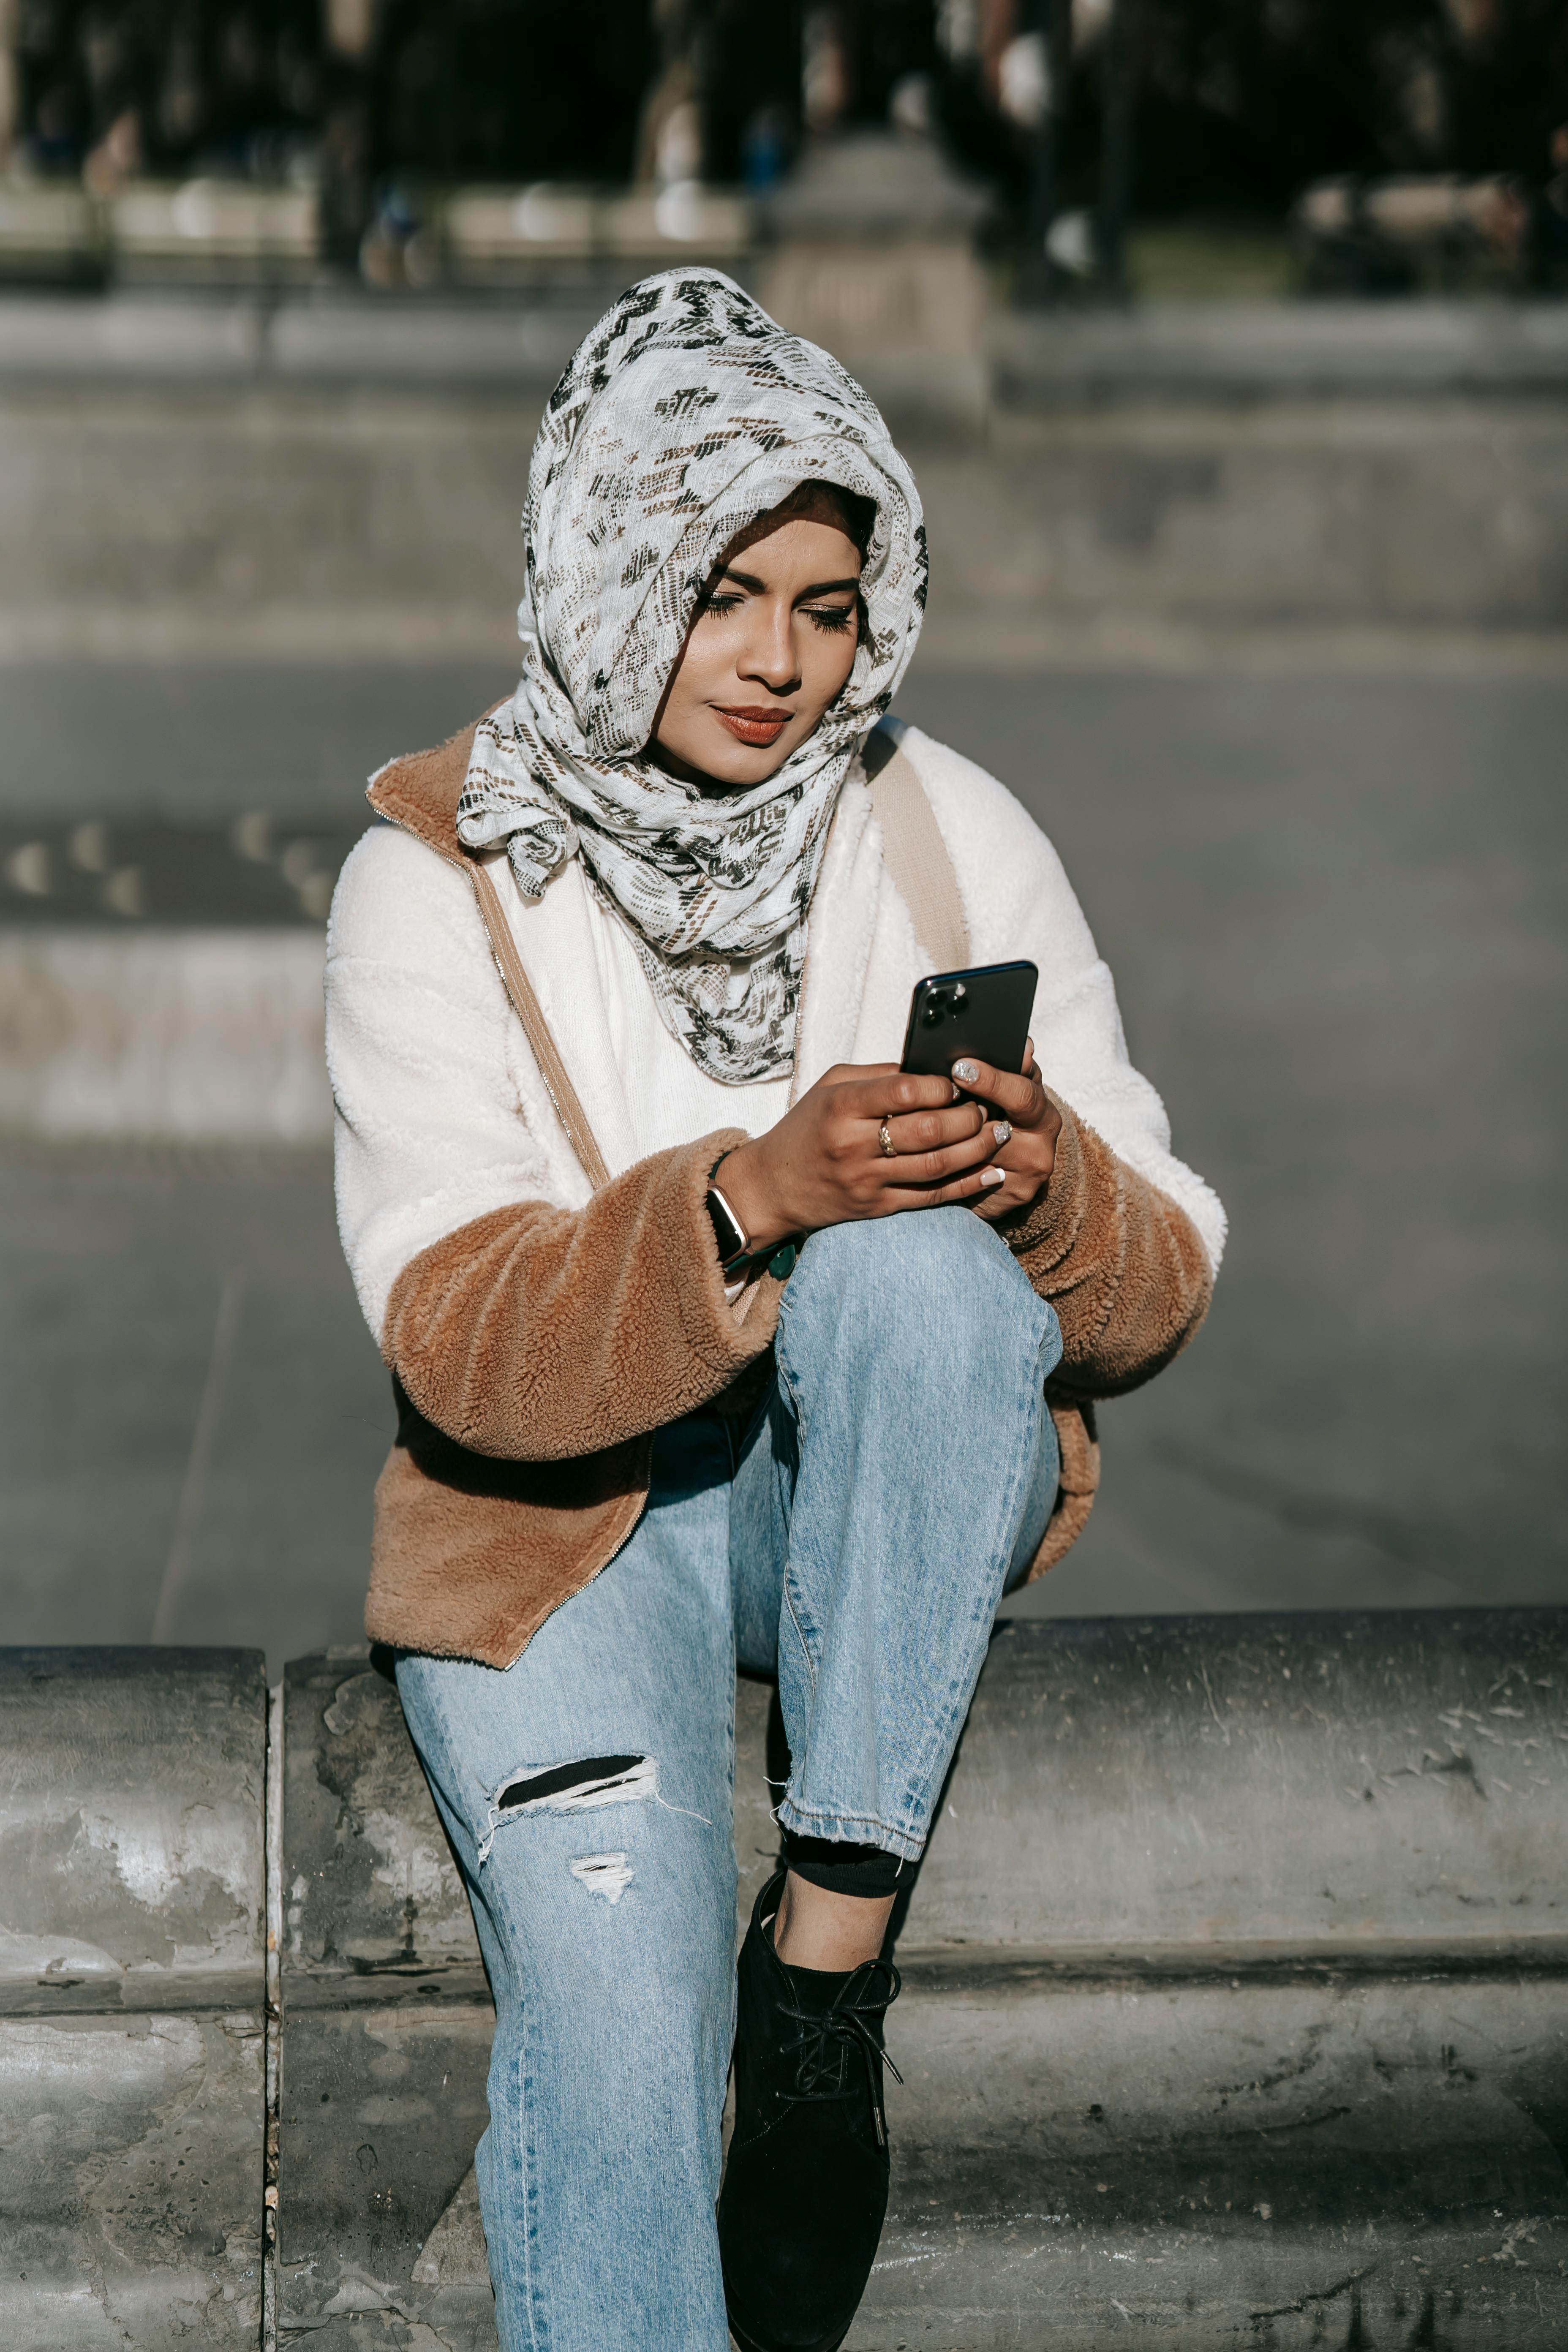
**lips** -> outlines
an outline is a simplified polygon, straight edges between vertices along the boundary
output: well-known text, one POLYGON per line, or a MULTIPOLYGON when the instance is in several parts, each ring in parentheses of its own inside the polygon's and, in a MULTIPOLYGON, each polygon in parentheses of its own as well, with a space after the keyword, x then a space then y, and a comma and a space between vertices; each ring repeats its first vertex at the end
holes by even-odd
POLYGON ((795 715, 793 711, 781 711, 776 709, 746 707, 731 708, 714 706, 716 714, 739 741, 753 746, 771 748, 795 715))

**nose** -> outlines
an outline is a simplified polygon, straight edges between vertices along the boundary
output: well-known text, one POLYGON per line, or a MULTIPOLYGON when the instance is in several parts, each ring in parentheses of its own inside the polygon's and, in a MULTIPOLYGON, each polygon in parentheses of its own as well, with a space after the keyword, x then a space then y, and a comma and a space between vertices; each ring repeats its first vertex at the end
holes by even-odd
POLYGON ((749 607, 747 641, 737 666, 741 676, 753 678, 779 694, 792 690, 800 681, 794 640, 793 608, 783 599, 758 596, 749 607))

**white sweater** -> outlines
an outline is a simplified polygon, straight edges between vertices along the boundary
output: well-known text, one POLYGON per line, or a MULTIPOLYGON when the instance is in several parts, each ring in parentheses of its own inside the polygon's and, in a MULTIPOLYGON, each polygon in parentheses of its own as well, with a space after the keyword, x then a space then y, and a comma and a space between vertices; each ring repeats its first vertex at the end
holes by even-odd
MULTIPOLYGON (((739 1085, 724 1085, 702 1070, 663 1021, 625 925, 587 884, 580 861, 573 860, 552 880, 551 893, 579 898, 593 954, 593 966, 614 1073, 625 1096, 628 1121, 643 1154, 650 1154, 729 1125, 759 1137, 785 1114, 791 1098, 791 1075, 739 1085)), ((503 900, 520 952, 528 958, 530 908, 508 866, 503 900)))
MULTIPOLYGON (((339 1226, 362 1307, 378 1341, 392 1286, 413 1256, 475 1218, 527 1198, 580 1207, 591 1188, 564 1136, 500 978, 468 881, 431 849, 395 827, 374 826, 342 867, 328 924, 327 1060, 334 1095, 339 1226)), ((664 1028, 629 944, 569 861, 537 901, 521 898, 501 853, 493 864, 521 957, 612 1173, 664 1147, 728 1126, 761 1133, 798 1093, 834 1064, 897 1060, 914 982, 933 966, 886 870, 869 794, 857 770, 844 786, 812 906, 794 1080, 732 1088, 705 1076, 664 1028)), ((1158 1093, 1129 1063, 1112 982, 1053 847, 1016 799, 984 771, 911 728, 900 739, 931 799, 954 867, 976 963, 1028 958, 1040 969, 1032 1027, 1040 1075, 1114 1150, 1189 1214, 1216 1269, 1226 1232, 1223 1208, 1205 1182, 1169 1151, 1169 1126, 1158 1093)))

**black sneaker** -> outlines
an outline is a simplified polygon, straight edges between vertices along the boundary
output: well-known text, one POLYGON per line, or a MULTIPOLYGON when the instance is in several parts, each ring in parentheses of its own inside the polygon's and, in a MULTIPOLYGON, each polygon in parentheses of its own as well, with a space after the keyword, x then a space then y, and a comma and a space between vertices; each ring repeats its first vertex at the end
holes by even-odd
POLYGON ((850 2326, 872 2268, 888 2200, 889 2160, 882 2079, 884 2013, 900 1988, 898 1969, 879 1958, 843 1976, 787 1967, 761 1923, 777 1907, 784 1879, 782 1870, 763 1888, 739 1960, 739 2008, 735 2052, 736 2117, 717 2214, 730 2326, 742 2352, 837 2352, 850 2326))

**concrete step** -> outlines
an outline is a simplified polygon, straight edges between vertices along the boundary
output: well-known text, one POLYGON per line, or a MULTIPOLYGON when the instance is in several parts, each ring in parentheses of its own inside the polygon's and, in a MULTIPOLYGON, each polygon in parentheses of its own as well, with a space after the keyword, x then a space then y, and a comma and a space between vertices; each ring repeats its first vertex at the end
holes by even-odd
POLYGON ((263 1792, 267 1739, 266 1691, 259 1652, 110 1648, 0 1650, 0 2341, 12 2352, 155 2352, 181 2342, 253 2352, 261 2321, 264 2145, 263 1792))
POLYGON ((0 1132, 58 1140, 114 1138, 179 1143, 323 1143, 331 1134, 331 1105, 324 1067, 322 1002, 323 927, 339 866, 365 825, 280 820, 263 809, 203 824, 124 816, 0 820, 0 1132))
POLYGON ((122 814, 51 820, 9 814, 0 818, 0 924, 5 929, 88 928, 119 937, 152 929, 262 929, 324 923, 338 871, 350 848, 374 819, 367 805, 356 823, 324 824, 318 818, 284 819, 263 808, 203 823, 122 814))
MULTIPOLYGON (((596 285, 485 295, 216 289, 114 291, 89 299, 12 289, 0 297, 0 383, 310 383, 507 388, 546 397, 573 352, 625 278, 596 285)), ((1150 300, 1125 310, 991 313, 979 335, 1002 405, 1092 402, 1109 395, 1237 397, 1559 391, 1568 383, 1568 312, 1562 302, 1430 298, 1379 303, 1328 299, 1150 300)))
MULTIPOLYGON (((1568 2337, 1568 1974, 1561 1860, 1568 1803, 1568 1610, 1530 1609, 1011 1623, 998 1629, 927 1857, 895 1924, 906 1989, 890 2019, 894 2178, 889 2225, 850 2352, 1097 2352, 1134 2334, 1157 2347, 1552 2352, 1568 2337)), ((496 2338, 472 2170, 493 2019, 467 1903, 382 1661, 357 1648, 297 1662, 269 1712, 255 1653, 86 1649, 0 1652, 0 2341, 23 2352, 161 2352, 178 2340, 254 2346, 268 2278, 267 2347, 308 2335, 322 2352, 491 2352, 496 2338), (276 2216, 277 2260, 262 2258, 264 2215, 276 2216)), ((784 1765, 772 1692, 751 1681, 737 1689, 738 1930, 777 1844, 766 1790, 784 1765)))
POLYGON ((82 299, 45 291, 0 297, 0 382, 86 382, 227 384, 260 380, 499 385, 546 397, 581 339, 592 327, 610 296, 519 302, 387 298, 158 292, 148 290, 82 299))
POLYGON ((119 929, 33 925, 0 929, 0 1133, 53 1142, 116 1140, 192 1145, 322 1145, 331 1138, 331 1107, 324 1060, 323 937, 320 928, 119 929))
MULTIPOLYGON (((1558 2345, 1568 2326, 1568 2012, 1559 1846, 1568 1792, 1568 1612, 1509 1611, 1006 1625, 995 1638, 935 1836, 898 1927, 906 1987, 889 2032, 907 2086, 889 2090, 895 2173, 888 2232, 849 2351, 1094 2352, 1135 2327, 1158 2346, 1428 2344, 1510 2352, 1558 2345)), ((396 2342, 415 2325, 453 2347, 490 2344, 481 2232, 464 2143, 482 2110, 489 2013, 459 1886, 386 1683, 365 1655, 344 1652, 289 1669, 289 1896, 279 2309, 333 2351, 396 2342)), ((739 1685, 736 1839, 742 1919, 777 1847, 767 1806, 770 1693, 739 1685)))
MULTIPOLYGON (((1445 675, 1479 667, 1560 676, 1568 659, 1559 541, 1568 450, 1562 400, 1568 350, 1560 305, 1399 304, 1159 308, 1045 322, 1001 318, 948 351, 872 336, 868 386, 896 415, 932 410, 909 435, 932 554, 932 593, 920 659, 931 669, 1386 670, 1445 675)), ((593 313, 443 302, 59 301, 26 296, 0 303, 0 512, 13 557, 0 593, 0 659, 494 660, 505 683, 521 571, 518 527, 533 434, 551 385, 593 313)))
POLYGON ((988 344, 998 401, 1004 407, 1047 409, 1095 400, 1257 400, 1560 393, 1568 383, 1568 310, 1562 302, 1436 299, 1373 304, 1353 300, 1152 301, 1126 310, 1050 316, 1009 313, 994 320, 988 344))

